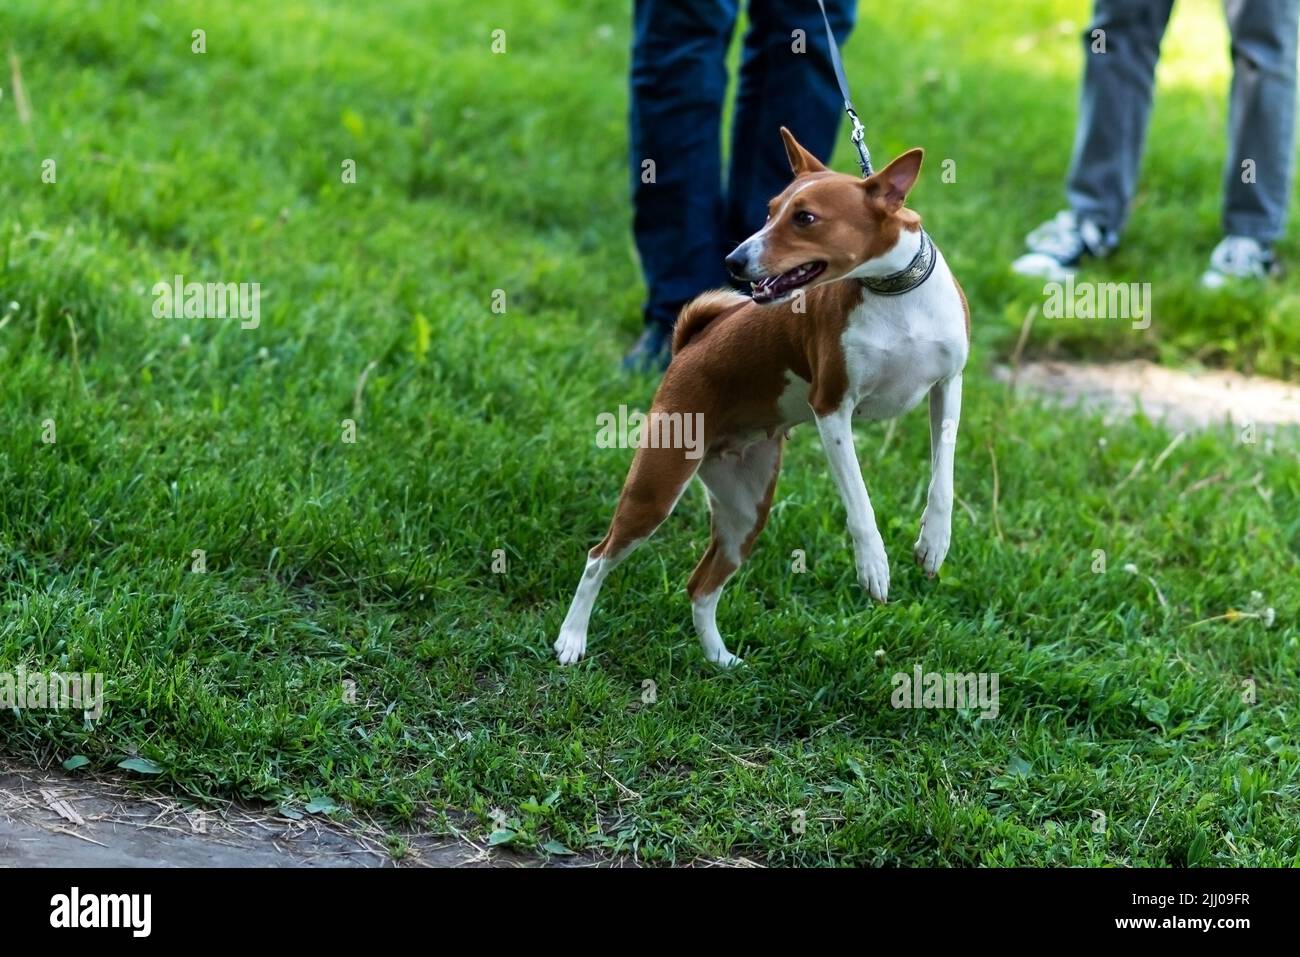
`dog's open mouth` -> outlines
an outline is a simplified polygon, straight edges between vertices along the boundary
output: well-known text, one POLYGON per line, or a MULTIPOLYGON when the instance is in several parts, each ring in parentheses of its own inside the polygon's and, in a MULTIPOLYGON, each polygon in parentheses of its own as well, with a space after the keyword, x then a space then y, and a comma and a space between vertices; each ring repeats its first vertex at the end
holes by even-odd
POLYGON ((826 269, 827 262, 818 261, 806 263, 780 274, 769 276, 751 284, 753 300, 758 303, 770 303, 784 298, 800 287, 805 286, 826 269))

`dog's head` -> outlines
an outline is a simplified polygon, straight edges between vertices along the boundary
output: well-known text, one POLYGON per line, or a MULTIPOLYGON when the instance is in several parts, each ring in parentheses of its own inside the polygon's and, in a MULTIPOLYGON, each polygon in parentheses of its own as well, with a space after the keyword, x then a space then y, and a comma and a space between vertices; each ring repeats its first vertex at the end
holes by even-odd
POLYGON ((830 171, 796 141, 787 127, 780 130, 795 179, 769 203, 769 216, 763 228, 740 244, 724 261, 733 277, 751 282, 755 302, 767 304, 789 299, 798 289, 872 273, 870 264, 895 246, 903 229, 919 229, 920 217, 903 205, 920 172, 924 150, 917 147, 901 155, 883 169, 864 179, 830 171))

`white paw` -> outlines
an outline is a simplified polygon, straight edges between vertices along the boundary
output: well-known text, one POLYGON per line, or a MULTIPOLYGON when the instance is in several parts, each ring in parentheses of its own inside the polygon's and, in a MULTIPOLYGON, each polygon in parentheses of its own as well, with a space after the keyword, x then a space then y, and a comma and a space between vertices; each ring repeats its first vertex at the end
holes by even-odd
POLYGON ((584 656, 586 644, 586 633, 573 630, 562 630, 559 637, 553 646, 560 664, 565 665, 575 663, 584 656))
POLYGON ((856 558, 857 575, 860 585, 879 603, 887 603, 890 576, 887 556, 882 541, 866 548, 865 555, 860 551, 856 558))
POLYGON ((946 517, 931 518, 923 515, 921 532, 915 547, 915 557, 917 562, 929 577, 935 577, 945 558, 950 545, 950 520, 946 517))
POLYGON ((743 664, 743 660, 731 653, 724 647, 716 651, 710 650, 706 650, 706 658, 712 663, 717 665, 722 668, 729 668, 743 664))
POLYGON ((730 667, 741 663, 741 659, 730 653, 715 627, 710 626, 706 627, 701 635, 702 650, 706 659, 710 662, 724 668, 730 667))

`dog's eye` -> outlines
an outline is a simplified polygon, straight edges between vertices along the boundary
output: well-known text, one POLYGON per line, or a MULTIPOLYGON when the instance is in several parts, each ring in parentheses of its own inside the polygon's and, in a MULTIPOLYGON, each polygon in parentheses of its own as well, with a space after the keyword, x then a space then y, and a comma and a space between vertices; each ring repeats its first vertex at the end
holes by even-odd
POLYGON ((795 213, 793 219, 796 224, 800 226, 807 226, 816 221, 816 217, 812 213, 805 211, 800 211, 795 213))

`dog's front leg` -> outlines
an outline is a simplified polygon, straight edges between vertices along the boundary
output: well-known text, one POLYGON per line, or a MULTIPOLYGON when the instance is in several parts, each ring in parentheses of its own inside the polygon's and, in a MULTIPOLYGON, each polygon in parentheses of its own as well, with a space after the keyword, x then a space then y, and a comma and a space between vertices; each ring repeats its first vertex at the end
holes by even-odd
POLYGON ((915 547, 916 560, 927 574, 933 577, 943 562, 949 548, 954 491, 953 478, 956 436, 960 415, 962 377, 960 372, 950 379, 934 384, 929 395, 932 476, 925 509, 923 513, 920 535, 915 547))
POLYGON ((815 417, 833 477, 847 512, 847 528, 853 540, 858 581, 871 596, 882 603, 887 601, 889 578, 888 560, 856 455, 851 424, 853 405, 847 402, 828 415, 815 417))

